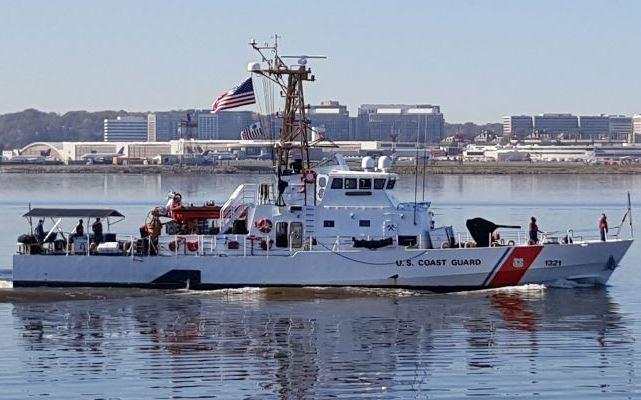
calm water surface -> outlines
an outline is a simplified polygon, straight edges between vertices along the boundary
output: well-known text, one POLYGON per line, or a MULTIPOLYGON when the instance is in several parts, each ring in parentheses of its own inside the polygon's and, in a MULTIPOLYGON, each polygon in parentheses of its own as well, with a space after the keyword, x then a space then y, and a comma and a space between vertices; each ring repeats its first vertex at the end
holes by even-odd
MULTIPOLYGON (((347 289, 245 289, 198 292, 109 289, 10 289, 9 270, 16 237, 28 227, 20 216, 31 206, 85 207, 98 205, 117 208, 128 217, 114 231, 134 233, 150 207, 163 202, 168 191, 179 190, 188 201, 224 200, 236 184, 266 178, 233 176, 171 177, 119 175, 91 176, 63 175, 6 175, 1 175, 0 223, 4 230, 0 243, 0 315, 0 399, 41 397, 53 399, 242 398, 460 398, 478 396, 489 398, 641 398, 641 378, 636 372, 641 363, 641 275, 639 271, 640 244, 635 243, 607 287, 571 288, 534 286, 442 295, 410 291, 347 289)), ((594 229, 599 213, 606 210, 614 226, 624 213, 626 190, 641 202, 641 177, 623 176, 439 176, 426 179, 425 199, 432 202, 439 221, 463 229, 466 218, 482 216, 503 224, 525 224, 530 215, 536 215, 543 230, 594 229)), ((413 178, 400 182, 400 198, 414 199, 413 178)))

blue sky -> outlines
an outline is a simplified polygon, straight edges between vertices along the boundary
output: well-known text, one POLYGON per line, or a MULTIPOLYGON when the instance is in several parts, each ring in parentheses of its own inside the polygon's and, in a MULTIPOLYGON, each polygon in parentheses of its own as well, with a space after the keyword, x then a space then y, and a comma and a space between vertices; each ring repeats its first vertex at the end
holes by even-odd
POLYGON ((249 38, 265 41, 276 31, 282 36, 281 53, 326 54, 329 60, 310 63, 318 80, 307 88, 308 103, 334 98, 355 110, 360 103, 439 103, 448 122, 494 122, 508 114, 553 112, 641 114, 641 1, 310 1, 64 1, 20 1, 0 0, 0 114, 32 107, 47 111, 121 109, 140 111, 208 106, 216 95, 241 81, 247 75, 246 64, 256 58, 247 44, 249 38))

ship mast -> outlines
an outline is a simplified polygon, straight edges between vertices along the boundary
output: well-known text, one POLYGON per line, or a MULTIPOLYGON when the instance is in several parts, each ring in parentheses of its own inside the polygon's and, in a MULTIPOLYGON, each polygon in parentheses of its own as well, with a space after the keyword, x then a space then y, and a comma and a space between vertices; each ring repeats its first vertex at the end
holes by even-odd
POLYGON ((281 56, 278 52, 278 42, 279 36, 275 34, 273 46, 267 43, 261 46, 253 40, 248 44, 261 55, 262 61, 266 66, 259 64, 250 64, 250 71, 265 77, 279 86, 281 90, 281 96, 285 99, 284 110, 278 115, 282 120, 283 124, 278 141, 274 145, 276 156, 274 162, 275 171, 278 178, 278 194, 276 204, 284 207, 283 193, 288 184, 281 179, 285 175, 289 175, 293 173, 299 173, 302 167, 311 168, 309 153, 310 144, 308 139, 309 123, 306 113, 307 107, 304 100, 303 82, 316 80, 310 68, 306 67, 307 59, 312 58, 327 58, 323 56, 281 56), (298 65, 288 66, 282 59, 293 58, 298 59, 298 65), (290 156, 298 164, 292 168, 290 164, 290 156), (272 55, 266 55, 269 51, 272 55))

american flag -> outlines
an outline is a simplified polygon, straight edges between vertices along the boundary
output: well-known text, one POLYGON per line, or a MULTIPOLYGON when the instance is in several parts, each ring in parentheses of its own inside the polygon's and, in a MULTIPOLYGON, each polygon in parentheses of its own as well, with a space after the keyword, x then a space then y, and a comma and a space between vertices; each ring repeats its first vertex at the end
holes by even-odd
POLYGON ((212 105, 211 112, 215 113, 221 110, 233 108, 245 105, 253 104, 256 102, 253 87, 252 78, 250 77, 241 84, 228 91, 225 92, 216 99, 212 105))
POLYGON ((260 122, 256 122, 242 130, 240 134, 242 140, 251 140, 260 139, 264 137, 263 131, 260 122))

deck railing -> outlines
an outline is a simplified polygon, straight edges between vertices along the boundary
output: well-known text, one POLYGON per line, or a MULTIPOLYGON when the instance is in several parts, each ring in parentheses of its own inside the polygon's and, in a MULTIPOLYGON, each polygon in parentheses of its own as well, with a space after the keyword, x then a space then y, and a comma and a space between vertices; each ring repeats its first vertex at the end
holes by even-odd
MULTIPOLYGON (((387 238, 383 236, 327 236, 305 237, 298 241, 302 246, 295 247, 293 237, 289 237, 285 247, 276 247, 273 239, 268 236, 242 235, 228 234, 224 235, 176 235, 162 236, 156 241, 131 235, 118 235, 119 251, 115 253, 101 253, 96 246, 92 246, 87 238, 86 247, 79 252, 71 250, 67 236, 65 248, 61 251, 53 251, 54 243, 44 247, 43 254, 80 255, 92 256, 113 255, 127 256, 133 259, 150 256, 172 257, 185 256, 217 256, 221 257, 232 256, 289 256, 299 252, 313 251, 324 252, 351 252, 363 250, 354 246, 353 239, 378 240, 387 238)), ((540 235, 538 244, 546 245, 579 243, 600 240, 599 233, 594 230, 546 232, 540 235)), ((491 246, 521 246, 529 244, 527 232, 520 230, 505 230, 500 232, 500 240, 490 240, 491 246)), ((472 240, 468 232, 457 234, 453 248, 468 248, 472 240)), ((405 247, 409 249, 424 250, 427 246, 422 237, 418 235, 416 245, 405 247)), ((380 249, 395 248, 399 244, 398 236, 392 236, 395 246, 380 249)), ((611 240, 621 239, 618 235, 606 239, 611 240)), ((19 253, 30 253, 19 249, 19 253)))

